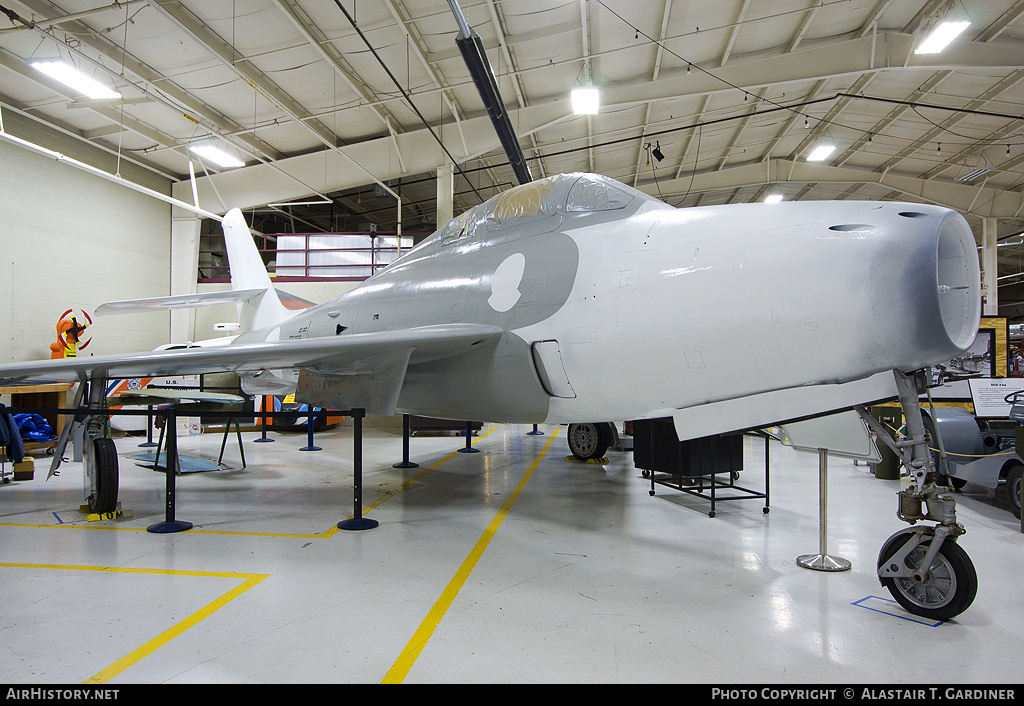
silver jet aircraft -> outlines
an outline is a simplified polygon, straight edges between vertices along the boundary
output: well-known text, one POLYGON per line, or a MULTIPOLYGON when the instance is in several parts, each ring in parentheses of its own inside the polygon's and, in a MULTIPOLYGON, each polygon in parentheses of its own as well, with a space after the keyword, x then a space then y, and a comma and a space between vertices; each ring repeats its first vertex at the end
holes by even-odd
MULTIPOLYGON (((936 476, 918 405, 920 370, 958 356, 972 344, 980 319, 980 276, 974 236, 962 215, 945 208, 907 203, 803 202, 675 208, 609 178, 577 172, 539 180, 505 191, 454 219, 380 273, 339 297, 296 313, 281 305, 238 209, 223 218, 234 292, 114 303, 113 311, 240 301, 243 332, 226 346, 0 365, 0 386, 60 380, 90 382, 89 406, 102 406, 103 379, 233 371, 247 394, 287 394, 317 407, 382 414, 409 413, 464 421, 569 424, 569 448, 580 458, 600 457, 613 440, 612 420, 672 418, 680 440, 751 429, 855 407, 899 396, 908 416, 908 442, 898 448, 914 483, 899 495, 901 519, 937 521, 898 532, 885 543, 879 558, 879 577, 908 610, 940 619, 961 613, 973 599, 978 584, 972 564, 955 540, 964 532, 936 476)), ((86 455, 92 502, 111 503, 111 492, 98 492, 117 454, 93 417, 86 455)))

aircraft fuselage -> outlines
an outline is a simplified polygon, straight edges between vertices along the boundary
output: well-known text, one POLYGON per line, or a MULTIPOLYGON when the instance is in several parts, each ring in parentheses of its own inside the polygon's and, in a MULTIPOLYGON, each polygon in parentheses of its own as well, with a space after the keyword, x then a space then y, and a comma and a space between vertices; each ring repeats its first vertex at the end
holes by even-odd
MULTIPOLYGON (((509 209, 484 204, 458 218, 361 286, 277 326, 241 335, 238 342, 338 336, 465 322, 488 324, 505 330, 499 340, 455 358, 409 366, 398 402, 398 412, 484 421, 551 423, 669 416, 676 410, 777 390, 862 379, 887 369, 910 371, 956 356, 972 342, 978 326, 979 277, 973 234, 962 216, 945 208, 898 203, 806 202, 676 209, 629 190, 616 199, 573 200, 556 186, 543 196, 557 206, 509 209)), ((298 370, 243 381, 247 392, 277 391, 297 381, 298 370)))

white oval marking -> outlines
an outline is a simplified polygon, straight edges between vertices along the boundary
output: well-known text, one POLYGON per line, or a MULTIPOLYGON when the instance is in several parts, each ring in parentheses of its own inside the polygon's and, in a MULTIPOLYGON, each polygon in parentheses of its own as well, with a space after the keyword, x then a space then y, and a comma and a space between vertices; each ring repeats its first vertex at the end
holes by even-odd
POLYGON ((525 269, 526 259, 522 253, 514 253, 505 259, 497 268, 492 278, 491 289, 491 295, 488 299, 488 303, 496 312, 505 312, 511 309, 517 303, 521 296, 519 289, 525 269))

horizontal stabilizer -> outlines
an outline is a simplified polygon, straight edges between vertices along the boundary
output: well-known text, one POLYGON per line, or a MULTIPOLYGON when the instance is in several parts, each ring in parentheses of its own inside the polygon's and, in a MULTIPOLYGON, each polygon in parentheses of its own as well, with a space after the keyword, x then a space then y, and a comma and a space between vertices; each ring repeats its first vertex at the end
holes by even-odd
POLYGON ((248 289, 219 292, 211 292, 117 301, 102 304, 94 311, 98 315, 103 315, 129 313, 150 312, 157 310, 187 308, 227 304, 238 304, 247 302, 255 306, 267 291, 263 289, 248 289))
POLYGON ((869 404, 897 397, 895 378, 890 370, 863 379, 846 383, 810 385, 780 390, 690 407, 676 411, 672 414, 678 438, 682 441, 729 432, 752 430, 804 419, 851 408, 859 404, 869 404))
POLYGON ((155 405, 168 403, 189 404, 203 403, 207 404, 240 405, 247 399, 239 395, 227 393, 175 388, 146 388, 138 392, 113 394, 108 399, 110 403, 116 405, 155 405))

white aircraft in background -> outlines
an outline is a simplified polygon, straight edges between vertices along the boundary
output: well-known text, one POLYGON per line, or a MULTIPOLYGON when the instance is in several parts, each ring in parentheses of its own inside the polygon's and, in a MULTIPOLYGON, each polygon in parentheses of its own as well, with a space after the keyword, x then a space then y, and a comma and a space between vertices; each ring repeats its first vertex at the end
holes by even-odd
MULTIPOLYGON (((956 522, 954 502, 937 484, 918 405, 917 371, 953 358, 972 345, 980 320, 980 277, 974 237, 963 216, 945 208, 906 203, 803 202, 675 208, 604 176, 576 173, 547 178, 510 189, 457 217, 383 271, 335 299, 295 313, 281 305, 238 209, 223 217, 233 292, 114 303, 111 310, 241 302, 242 332, 225 346, 0 365, 1 385, 236 371, 246 394, 288 394, 317 407, 390 415, 398 412, 462 420, 519 423, 569 423, 570 448, 580 457, 600 457, 610 442, 612 420, 671 418, 680 440, 769 426, 899 396, 907 413, 909 443, 899 448, 914 483, 900 494, 900 518, 939 522, 903 530, 886 541, 879 558, 879 577, 908 610, 940 619, 961 613, 972 601, 978 584, 973 566, 956 541, 964 529, 956 522)), ((86 454, 94 499, 111 502, 110 492, 100 492, 112 457, 116 501, 116 451, 93 422, 86 454)), ((102 405, 103 384, 95 384, 89 398, 90 408, 102 405)))

